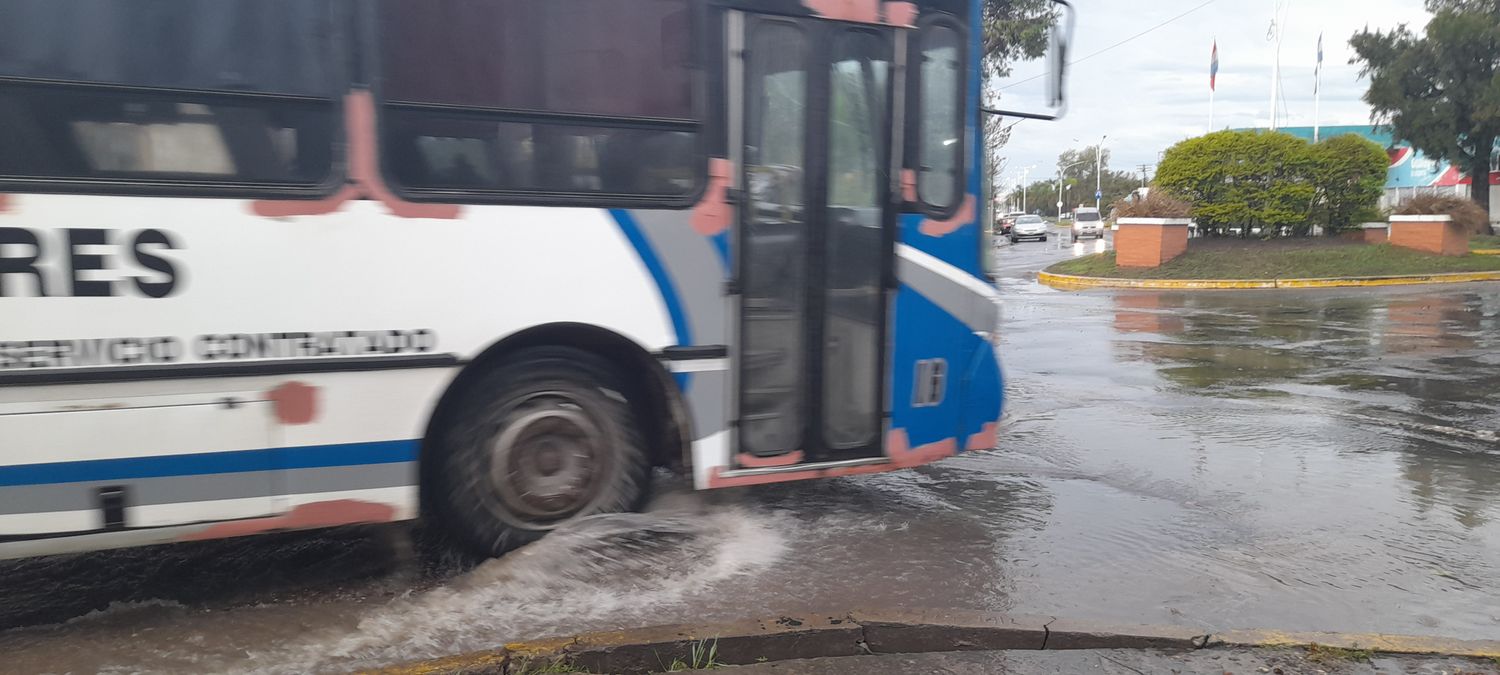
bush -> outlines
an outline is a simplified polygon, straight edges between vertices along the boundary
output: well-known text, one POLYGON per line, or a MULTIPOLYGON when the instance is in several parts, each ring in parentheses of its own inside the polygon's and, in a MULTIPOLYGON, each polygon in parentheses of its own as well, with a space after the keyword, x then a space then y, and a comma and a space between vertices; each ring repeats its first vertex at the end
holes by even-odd
POLYGON ((1128 198, 1119 200, 1112 205, 1112 216, 1116 218, 1186 218, 1192 215, 1192 204, 1174 197, 1159 189, 1151 189, 1144 198, 1128 198))
POLYGON ((1300 235, 1309 234, 1316 222, 1332 231, 1357 225, 1358 219, 1376 205, 1383 192, 1390 160, 1381 146, 1354 134, 1328 138, 1315 145, 1285 133, 1249 130, 1217 132, 1180 142, 1167 151, 1157 173, 1157 184, 1189 200, 1195 206, 1193 215, 1206 232, 1238 230, 1244 237, 1257 227, 1267 236, 1285 232, 1300 235))
POLYGON ((1419 195, 1402 202, 1393 213, 1397 215, 1448 215, 1467 232, 1472 235, 1489 233, 1489 217, 1482 207, 1467 198, 1437 195, 1419 195))

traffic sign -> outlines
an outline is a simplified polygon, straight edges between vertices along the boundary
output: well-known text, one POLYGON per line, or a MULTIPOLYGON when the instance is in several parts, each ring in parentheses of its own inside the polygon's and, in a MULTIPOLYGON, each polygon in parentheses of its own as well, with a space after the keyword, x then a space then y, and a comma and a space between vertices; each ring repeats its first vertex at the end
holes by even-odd
POLYGON ((1096 191, 1096 200, 1102 200, 1102 191, 1096 191))

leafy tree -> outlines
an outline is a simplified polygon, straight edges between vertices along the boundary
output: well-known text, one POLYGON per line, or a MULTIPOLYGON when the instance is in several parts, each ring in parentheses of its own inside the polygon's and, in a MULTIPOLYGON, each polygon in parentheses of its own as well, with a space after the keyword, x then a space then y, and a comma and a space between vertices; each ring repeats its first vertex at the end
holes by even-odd
POLYGON ((1373 210, 1383 193, 1389 168, 1389 158, 1385 150, 1378 144, 1354 134, 1347 134, 1325 139, 1311 148, 1315 164, 1313 180, 1316 191, 1314 214, 1316 220, 1335 230, 1349 227, 1356 224, 1361 216, 1373 210))
POLYGON ((1500 0, 1429 0, 1428 5, 1435 13, 1420 38, 1403 25, 1388 33, 1365 30, 1353 36, 1350 43, 1356 53, 1353 63, 1363 63, 1362 75, 1371 81, 1364 100, 1371 105, 1377 122, 1390 126, 1398 139, 1406 141, 1428 156, 1460 166, 1472 177, 1471 198, 1485 209, 1489 209, 1488 177, 1496 141, 1500 136, 1500 0))
POLYGON ((1051 0, 984 0, 982 15, 984 61, 988 75, 1004 77, 1010 74, 1010 64, 1019 59, 1035 59, 1045 54, 1050 29, 1057 17, 1051 0))
MULTIPOLYGON (((1009 76, 1014 61, 1037 59, 1046 53, 1050 28, 1056 18, 1051 0, 984 0, 982 12, 984 75, 983 92, 993 92, 990 82, 994 79, 1009 76)), ((985 169, 987 185, 995 186, 1006 165, 1001 151, 1008 141, 1014 123, 1003 120, 998 116, 984 115, 983 130, 985 141, 985 169)))
POLYGON ((1259 225, 1268 236, 1282 227, 1290 227, 1295 232, 1306 232, 1309 222, 1309 212, 1316 194, 1314 179, 1316 163, 1306 141, 1284 133, 1255 131, 1221 131, 1184 141, 1166 151, 1156 176, 1156 185, 1194 204, 1194 214, 1203 229, 1222 232, 1226 228, 1239 226, 1246 237, 1251 227, 1259 225))

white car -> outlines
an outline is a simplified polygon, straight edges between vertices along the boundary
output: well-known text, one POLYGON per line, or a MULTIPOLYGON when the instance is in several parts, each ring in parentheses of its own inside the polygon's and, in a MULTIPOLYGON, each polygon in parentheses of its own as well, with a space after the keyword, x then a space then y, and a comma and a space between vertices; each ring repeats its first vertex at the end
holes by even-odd
POLYGON ((1105 237, 1103 220, 1098 210, 1093 208, 1079 208, 1076 212, 1072 230, 1073 241, 1078 241, 1086 236, 1096 239, 1105 237))
POLYGON ((1025 215, 1017 218, 1009 236, 1011 243, 1017 243, 1023 239, 1035 239, 1045 242, 1048 238, 1048 224, 1038 215, 1025 215))

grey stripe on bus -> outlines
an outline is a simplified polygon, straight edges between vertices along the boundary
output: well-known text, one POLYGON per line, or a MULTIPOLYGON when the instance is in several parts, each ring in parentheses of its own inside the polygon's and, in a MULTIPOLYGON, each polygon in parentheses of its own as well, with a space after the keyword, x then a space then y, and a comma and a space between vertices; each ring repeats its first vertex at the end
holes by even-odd
POLYGON ((416 462, 256 472, 217 474, 6 487, 0 488, 0 515, 52 512, 85 511, 99 508, 96 495, 101 487, 125 487, 127 507, 263 497, 273 495, 319 493, 406 486, 416 484, 418 473, 416 462))
MULTIPOLYGON (((642 210, 631 212, 671 277, 683 305, 695 345, 727 345, 727 300, 723 294, 725 271, 712 243, 691 228, 689 211, 642 210)), ((700 439, 724 430, 729 422, 725 410, 728 382, 725 373, 694 372, 686 397, 692 420, 694 436, 700 439)))
POLYGON ((631 212, 670 275, 686 312, 694 344, 699 345, 727 345, 725 312, 727 304, 723 292, 725 273, 718 255, 709 239, 694 231, 690 223, 691 211, 640 210, 631 212))
POLYGON ((904 256, 898 258, 898 276, 900 281, 962 322, 975 332, 991 333, 997 329, 1000 311, 994 299, 976 292, 965 285, 904 256))

